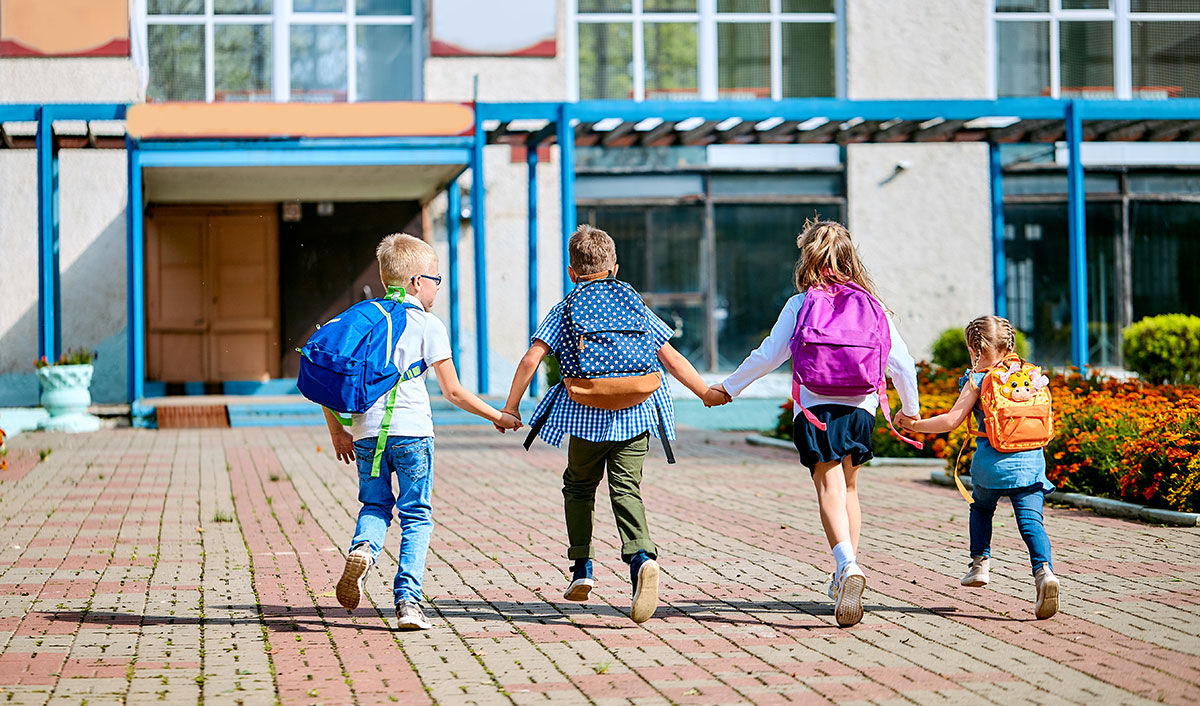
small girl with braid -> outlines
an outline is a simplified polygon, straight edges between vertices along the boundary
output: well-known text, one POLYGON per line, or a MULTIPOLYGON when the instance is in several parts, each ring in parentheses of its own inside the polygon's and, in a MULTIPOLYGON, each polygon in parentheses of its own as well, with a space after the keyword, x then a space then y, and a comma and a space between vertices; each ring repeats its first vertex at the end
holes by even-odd
MULTIPOLYGON (((1044 496, 1055 489, 1046 476, 1043 450, 1039 448, 1015 452, 1001 452, 994 449, 985 436, 979 436, 970 469, 973 486, 969 515, 971 564, 969 571, 961 580, 962 586, 981 587, 989 583, 990 546, 993 516, 999 499, 1007 495, 1013 507, 1018 529, 1029 550, 1036 591, 1035 614, 1038 619, 1049 618, 1057 612, 1059 601, 1059 582, 1052 572, 1050 543, 1043 524, 1044 496)), ((956 429, 974 412, 978 429, 984 430, 984 417, 978 406, 980 387, 986 374, 1001 362, 1014 358, 1014 330, 1008 320, 994 316, 984 316, 971 321, 965 329, 966 343, 972 366, 959 382, 961 394, 949 412, 921 420, 902 418, 898 425, 909 430, 922 433, 945 433, 956 429)))

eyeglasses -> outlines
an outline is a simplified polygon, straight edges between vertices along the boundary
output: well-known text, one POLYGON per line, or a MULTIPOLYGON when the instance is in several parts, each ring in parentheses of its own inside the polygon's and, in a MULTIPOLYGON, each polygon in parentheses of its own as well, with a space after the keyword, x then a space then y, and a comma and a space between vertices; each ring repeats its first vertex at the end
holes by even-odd
POLYGON ((440 286, 443 280, 442 276, 433 276, 422 274, 415 275, 413 279, 419 278, 423 278, 428 279, 434 282, 436 286, 440 286))

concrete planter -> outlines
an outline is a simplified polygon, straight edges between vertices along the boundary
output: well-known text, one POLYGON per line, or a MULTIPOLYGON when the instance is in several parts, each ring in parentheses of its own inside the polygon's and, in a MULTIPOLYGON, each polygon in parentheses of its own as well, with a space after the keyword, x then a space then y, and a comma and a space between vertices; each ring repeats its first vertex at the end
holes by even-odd
POLYGON ((100 427, 100 420, 86 412, 91 402, 90 387, 93 371, 92 364, 78 365, 50 365, 36 369, 42 392, 40 401, 50 416, 40 425, 43 430, 76 433, 97 431, 100 427))

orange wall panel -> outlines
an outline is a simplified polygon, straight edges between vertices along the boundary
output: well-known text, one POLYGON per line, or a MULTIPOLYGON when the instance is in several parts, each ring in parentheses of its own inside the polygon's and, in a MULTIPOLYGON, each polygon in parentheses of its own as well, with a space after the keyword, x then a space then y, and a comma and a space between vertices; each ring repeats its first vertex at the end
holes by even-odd
POLYGON ((130 25, 127 0, 0 0, 0 56, 18 57, 113 56, 130 56, 130 25))

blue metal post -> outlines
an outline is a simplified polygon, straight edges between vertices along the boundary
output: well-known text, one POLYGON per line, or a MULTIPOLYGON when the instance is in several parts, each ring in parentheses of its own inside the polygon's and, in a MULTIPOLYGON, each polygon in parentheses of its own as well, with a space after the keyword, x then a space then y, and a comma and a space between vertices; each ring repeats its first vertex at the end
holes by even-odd
MULTIPOLYGON (((528 182, 528 212, 527 216, 528 234, 528 328, 530 340, 535 335, 538 324, 538 246, 537 181, 538 145, 530 144, 527 148, 528 182)), ((530 383, 529 394, 535 398, 538 391, 538 380, 536 374, 530 383)))
POLYGON ((126 137, 126 147, 128 174, 128 198, 126 212, 127 282, 128 389, 131 403, 135 403, 144 397, 145 365, 145 303, 144 280, 143 192, 141 154, 138 144, 133 139, 126 137))
POLYGON ((574 130, 570 123, 571 116, 568 103, 560 104, 558 111, 556 136, 559 146, 562 232, 561 249, 563 288, 564 295, 570 291, 572 284, 566 271, 569 264, 568 243, 570 237, 578 225, 575 198, 575 183, 574 130))
POLYGON ((989 142, 993 258, 993 283, 994 309, 997 316, 1007 317, 1006 277, 1005 228, 1003 201, 1002 167, 999 144, 989 142))
POLYGON ((478 370, 478 393, 486 396, 489 388, 489 366, 486 274, 484 148, 487 139, 478 111, 476 111, 471 166, 472 171, 471 210, 473 237, 477 360, 478 370))
POLYGON ((59 155, 54 145, 53 114, 50 106, 43 106, 37 112, 37 129, 36 140, 38 196, 38 271, 39 295, 38 318, 38 355, 55 362, 61 353, 61 296, 59 262, 59 155))
POLYGON ((1084 172, 1081 160, 1082 119, 1079 111, 1081 107, 1075 100, 1067 101, 1065 112, 1066 139, 1068 150, 1068 216, 1069 272, 1072 329, 1071 334, 1072 361, 1081 369, 1088 365, 1088 323, 1086 221, 1084 172))
POLYGON ((448 266, 451 352, 456 364, 460 359, 460 320, 459 297, 460 293, 458 265, 458 243, 460 235, 461 217, 461 189, 456 178, 447 187, 447 214, 448 266))

